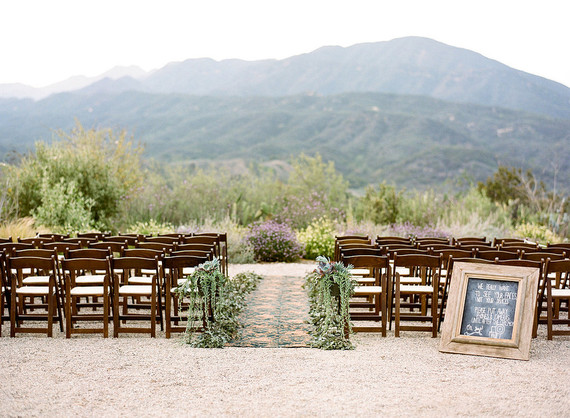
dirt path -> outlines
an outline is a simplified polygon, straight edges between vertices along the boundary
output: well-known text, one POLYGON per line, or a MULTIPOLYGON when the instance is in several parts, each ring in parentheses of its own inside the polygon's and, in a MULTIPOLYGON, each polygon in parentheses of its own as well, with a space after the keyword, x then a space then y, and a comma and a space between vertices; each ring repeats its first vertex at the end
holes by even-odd
MULTIPOLYGON (((0 342, 1 365, 0 370, 0 416, 219 416, 469 416, 567 416, 570 409, 570 337, 560 337, 547 342, 543 326, 539 330, 539 338, 532 341, 530 362, 439 353, 439 338, 432 339, 425 333, 406 332, 396 339, 391 331, 385 339, 376 334, 357 334, 354 338, 357 348, 352 351, 324 351, 306 348, 255 348, 193 349, 181 343, 179 339, 166 340, 160 332, 156 339, 137 336, 104 339, 98 336, 79 336, 68 340, 58 333, 51 339, 41 336, 7 337, 9 329, 5 325, 0 342)), ((233 267, 233 274, 239 270, 254 270, 269 276, 302 276, 308 265, 257 265, 233 267)))

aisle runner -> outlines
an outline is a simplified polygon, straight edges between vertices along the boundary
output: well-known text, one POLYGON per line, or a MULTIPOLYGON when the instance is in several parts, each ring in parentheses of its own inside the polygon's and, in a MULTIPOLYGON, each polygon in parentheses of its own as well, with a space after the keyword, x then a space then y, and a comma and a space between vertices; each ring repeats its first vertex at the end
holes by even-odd
POLYGON ((308 333, 309 325, 304 322, 308 320, 308 299, 305 291, 302 287, 304 281, 303 277, 282 276, 278 277, 272 276, 266 276, 259 284, 256 290, 248 296, 246 309, 240 317, 240 321, 244 326, 240 331, 240 336, 230 345, 242 347, 263 347, 270 348, 293 347, 307 347, 310 340, 308 333))

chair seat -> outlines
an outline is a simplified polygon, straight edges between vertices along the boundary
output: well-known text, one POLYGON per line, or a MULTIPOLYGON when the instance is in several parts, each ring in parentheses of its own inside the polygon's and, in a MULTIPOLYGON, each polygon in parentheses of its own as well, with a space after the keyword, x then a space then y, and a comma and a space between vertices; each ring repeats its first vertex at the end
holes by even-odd
POLYGON ((150 285, 124 285, 119 288, 119 294, 122 295, 151 295, 152 293, 152 286, 150 285))
POLYGON ((434 290, 433 286, 421 285, 400 285, 400 293, 415 293, 413 294, 422 293, 431 294, 434 290))
POLYGON ((570 298, 570 289, 552 289, 552 297, 557 298, 570 298))
POLYGON ((406 276, 400 276, 400 283, 406 285, 420 285, 422 284, 422 280, 420 277, 406 276))
POLYGON ((149 276, 133 276, 128 278, 128 284, 131 285, 148 285, 152 284, 153 277, 149 276))
POLYGON ((354 294, 355 296, 364 295, 371 295, 378 294, 382 293, 382 287, 380 286, 355 286, 354 290, 354 294))
POLYGON ((87 275, 77 276, 75 280, 77 284, 85 285, 90 284, 103 284, 104 282, 105 275, 101 274, 95 274, 93 275, 87 275))
POLYGON ((356 279, 357 283, 362 284, 374 284, 375 282, 375 278, 373 277, 358 277, 354 279, 356 279))
MULTIPOLYGON (((49 293, 49 286, 24 286, 16 289, 16 293, 22 295, 48 295, 49 293)), ((55 288, 54 288, 52 293, 55 293, 55 288)))
POLYGON ((70 294, 73 296, 103 296, 104 294, 104 286, 78 286, 71 289, 70 294))
POLYGON ((43 285, 49 285, 49 280, 50 276, 28 276, 21 281, 25 285, 36 285, 34 286, 43 285))

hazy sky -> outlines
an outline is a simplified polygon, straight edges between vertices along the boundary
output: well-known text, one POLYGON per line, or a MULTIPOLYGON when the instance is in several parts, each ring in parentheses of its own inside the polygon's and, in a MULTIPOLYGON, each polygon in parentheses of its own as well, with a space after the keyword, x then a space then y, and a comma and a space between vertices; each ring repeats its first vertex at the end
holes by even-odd
POLYGON ((3 0, 0 5, 0 83, 20 82, 38 87, 61 81, 73 75, 96 76, 118 65, 137 65, 146 70, 157 69, 172 61, 181 61, 188 58, 209 57, 219 60, 229 58, 252 60, 271 58, 280 59, 314 50, 325 45, 349 46, 357 43, 384 41, 405 36, 425 36, 450 45, 470 49, 515 68, 570 85, 570 0, 326 0, 155 0, 3 0))

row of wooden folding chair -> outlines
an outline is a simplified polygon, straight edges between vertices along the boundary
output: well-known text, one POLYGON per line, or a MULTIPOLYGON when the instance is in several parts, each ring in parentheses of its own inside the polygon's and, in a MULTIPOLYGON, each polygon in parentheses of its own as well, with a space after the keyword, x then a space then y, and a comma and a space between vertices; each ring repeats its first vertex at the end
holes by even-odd
MULTIPOLYGON (((145 332, 155 336, 155 323, 162 319, 161 296, 163 285, 166 295, 166 334, 168 339, 172 332, 183 331, 187 328, 177 323, 185 319, 180 312, 180 302, 175 293, 176 288, 185 280, 185 269, 196 267, 211 257, 186 255, 179 253, 174 256, 160 258, 155 252, 142 254, 140 249, 124 249, 123 257, 117 258, 110 256, 108 250, 97 249, 70 250, 69 255, 98 255, 107 254, 106 258, 68 258, 61 260, 61 269, 65 284, 65 301, 66 335, 69 339, 73 334, 95 333, 99 332, 108 337, 108 322, 113 318, 115 336, 123 332, 145 332), (150 299, 150 314, 132 313, 128 310, 133 306, 127 302, 127 298, 143 296, 150 299), (81 309, 80 300, 87 297, 96 297, 101 299, 102 313, 81 309), (149 328, 124 326, 123 322, 133 320, 145 320, 150 322, 149 328), (94 322, 102 322, 102 327, 76 326, 83 321, 94 322), (144 271, 148 273, 146 277, 140 275, 144 271), (147 257, 133 257, 133 255, 143 255, 147 257), (92 254, 95 250, 102 254, 92 254)), ((62 314, 54 315, 57 306, 58 272, 57 259, 53 254, 50 259, 35 257, 7 257, 7 267, 12 284, 11 335, 21 332, 46 332, 48 336, 52 336, 52 324, 55 319, 61 320, 62 314), (27 315, 17 309, 17 298, 39 296, 46 298, 47 304, 47 313, 41 315, 27 315), (48 276, 48 286, 19 285, 18 280, 24 270, 30 271, 39 269, 48 276), (48 323, 47 328, 27 327, 21 325, 24 321, 46 319, 48 323)))

